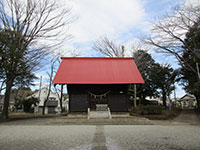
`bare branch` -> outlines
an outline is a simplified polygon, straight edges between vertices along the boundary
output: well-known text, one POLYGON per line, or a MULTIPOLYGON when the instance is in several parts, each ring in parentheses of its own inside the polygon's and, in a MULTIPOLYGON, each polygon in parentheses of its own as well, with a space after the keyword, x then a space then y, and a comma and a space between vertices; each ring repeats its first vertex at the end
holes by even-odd
POLYGON ((0 0, 0 50, 1 61, 0 68, 0 78, 6 79, 6 88, 3 113, 2 114, 3 118, 8 118, 8 107, 11 88, 16 84, 30 84, 35 77, 33 73, 37 70, 46 56, 51 52, 55 51, 56 47, 61 46, 62 43, 72 37, 68 32, 68 24, 73 21, 70 14, 71 8, 69 7, 59 6, 56 0, 0 0))
MULTIPOLYGON (((174 9, 174 13, 171 15, 167 15, 166 17, 155 23, 153 23, 151 35, 143 41, 146 45, 147 44, 151 45, 155 47, 157 52, 170 54, 176 58, 183 67, 187 67, 192 72, 196 73, 196 68, 195 68, 188 63, 187 62, 182 56, 184 51, 183 47, 186 43, 185 42, 185 35, 194 24, 200 17, 200 5, 195 6, 189 5, 191 6, 184 6, 177 8, 174 9)), ((197 57, 198 53, 193 53, 194 56, 197 57)))
POLYGON ((105 56, 112 57, 124 57, 125 55, 125 51, 124 46, 122 46, 111 40, 110 40, 106 37, 103 38, 99 40, 94 44, 93 49, 105 55, 105 56))

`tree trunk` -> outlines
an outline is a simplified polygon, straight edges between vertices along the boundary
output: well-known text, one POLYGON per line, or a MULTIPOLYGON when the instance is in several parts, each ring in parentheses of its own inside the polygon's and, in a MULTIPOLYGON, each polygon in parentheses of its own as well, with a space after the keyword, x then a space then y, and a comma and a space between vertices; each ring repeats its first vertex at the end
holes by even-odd
POLYGON ((61 112, 63 112, 64 111, 62 105, 63 92, 63 84, 61 85, 61 89, 60 102, 61 112))
POLYGON ((44 115, 45 114, 45 110, 46 104, 49 99, 50 94, 51 90, 52 81, 53 75, 53 73, 54 61, 51 65, 51 70, 50 79, 48 91, 47 96, 44 102, 42 114, 44 115))
POLYGON ((169 108, 170 112, 172 108, 172 103, 170 99, 170 95, 168 95, 169 108))
POLYGON ((48 99, 45 99, 43 107, 42 114, 45 115, 45 110, 46 104, 48 99))
POLYGON ((143 95, 141 95, 139 99, 139 106, 141 106, 143 98, 143 95))
POLYGON ((45 114, 45 110, 46 104, 49 99, 50 94, 51 90, 52 81, 52 77, 53 71, 51 74, 49 87, 48 91, 47 96, 44 102, 42 114, 44 115, 45 114))
POLYGON ((4 100, 3 108, 2 115, 1 114, 2 119, 6 120, 7 118, 8 120, 8 110, 10 98, 10 94, 12 86, 12 80, 8 80, 6 83, 6 90, 4 100))
POLYGON ((200 99, 198 95, 194 94, 196 98, 197 102, 197 109, 200 110, 200 99))
POLYGON ((163 90, 162 95, 163 105, 166 109, 167 108, 166 105, 166 94, 163 89, 162 92, 163 90))

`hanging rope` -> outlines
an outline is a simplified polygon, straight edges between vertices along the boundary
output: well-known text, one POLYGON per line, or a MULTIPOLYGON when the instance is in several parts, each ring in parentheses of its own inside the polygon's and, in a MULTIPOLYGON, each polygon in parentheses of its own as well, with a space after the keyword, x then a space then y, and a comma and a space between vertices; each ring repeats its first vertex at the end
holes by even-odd
POLYGON ((109 92, 111 91, 107 91, 106 93, 98 95, 93 93, 89 91, 88 92, 91 97, 98 98, 100 98, 101 99, 105 97, 106 99, 107 94, 111 93, 109 92))

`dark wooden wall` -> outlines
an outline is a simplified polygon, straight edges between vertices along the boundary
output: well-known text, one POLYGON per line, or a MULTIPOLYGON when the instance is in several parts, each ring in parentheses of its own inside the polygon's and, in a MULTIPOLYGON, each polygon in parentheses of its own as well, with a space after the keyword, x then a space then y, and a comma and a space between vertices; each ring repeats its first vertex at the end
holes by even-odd
POLYGON ((68 84, 67 87, 69 95, 69 106, 70 112, 87 112, 87 108, 90 107, 89 102, 91 98, 88 93, 88 91, 89 91, 95 94, 102 94, 107 92, 110 91, 106 98, 108 102, 108 106, 110 107, 112 113, 113 112, 122 112, 127 111, 128 106, 127 99, 127 95, 128 85, 126 84, 113 84, 105 85, 87 84, 83 85, 77 84, 68 84))
POLYGON ((116 95, 109 95, 108 98, 108 104, 110 108, 111 112, 124 112, 128 111, 128 109, 127 96, 124 94, 119 95, 115 94, 116 95))
POLYGON ((70 94, 69 108, 71 112, 87 112, 88 106, 88 101, 87 97, 88 98, 87 94, 72 94, 71 96, 70 94))

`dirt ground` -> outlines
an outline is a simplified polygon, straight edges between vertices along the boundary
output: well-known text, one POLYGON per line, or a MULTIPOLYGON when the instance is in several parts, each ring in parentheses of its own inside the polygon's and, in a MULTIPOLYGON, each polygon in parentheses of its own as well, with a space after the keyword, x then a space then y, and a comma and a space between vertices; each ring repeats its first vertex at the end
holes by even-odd
POLYGON ((155 119, 156 117, 135 116, 131 116, 126 113, 127 114, 112 114, 112 119, 99 119, 101 118, 95 119, 87 119, 87 115, 85 114, 72 114, 68 115, 64 114, 59 114, 41 115, 37 114, 17 113, 12 113, 8 116, 11 118, 6 121, 0 120, 0 125, 6 125, 4 124, 13 125, 11 124, 19 125, 23 124, 24 125, 64 125, 70 124, 69 125, 75 124, 92 125, 96 125, 100 124, 109 125, 157 125, 161 124, 162 125, 166 124, 171 125, 181 124, 200 125, 200 115, 198 114, 193 110, 184 110, 178 113, 180 114, 176 117, 162 120, 157 115, 157 119, 155 119))
POLYGON ((176 122, 180 123, 195 124, 200 124, 200 115, 193 110, 183 110, 178 117, 174 118, 173 121, 174 123, 178 123, 176 122))

